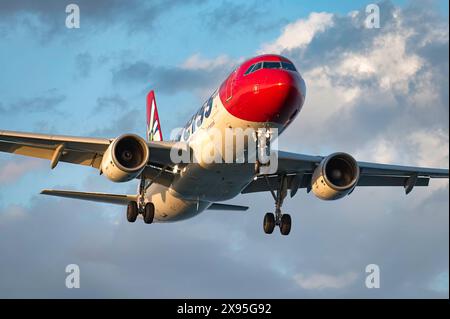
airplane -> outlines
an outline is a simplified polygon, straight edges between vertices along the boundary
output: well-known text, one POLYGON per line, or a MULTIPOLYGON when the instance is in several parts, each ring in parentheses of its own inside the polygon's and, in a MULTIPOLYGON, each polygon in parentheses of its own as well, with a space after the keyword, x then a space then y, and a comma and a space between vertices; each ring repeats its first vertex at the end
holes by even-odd
MULTIPOLYGON (((357 161, 349 154, 340 152, 324 156, 316 156, 277 151, 275 160, 270 153, 269 161, 218 161, 192 160, 191 146, 197 144, 206 148, 206 153, 218 149, 219 159, 223 159, 226 143, 219 147, 214 144, 216 140, 211 138, 212 133, 241 128, 253 130, 256 148, 250 147, 249 137, 243 145, 245 156, 267 152, 271 145, 272 131, 277 131, 279 135, 294 121, 304 104, 306 96, 306 83, 291 60, 279 55, 267 54, 250 58, 235 68, 193 116, 173 140, 164 141, 154 92, 147 94, 147 139, 133 134, 125 134, 115 138, 97 138, 51 135, 0 130, 0 151, 50 160, 50 166, 52 170, 61 162, 91 166, 113 182, 139 181, 137 194, 114 194, 45 189, 40 194, 115 204, 127 206, 126 217, 129 222, 135 222, 139 216, 146 224, 178 221, 193 217, 206 210, 245 211, 249 207, 224 203, 240 194, 260 192, 270 192, 275 203, 275 211, 264 214, 263 227, 264 233, 271 234, 278 226, 282 235, 289 235, 292 223, 290 215, 282 212, 282 205, 289 192, 291 198, 302 188, 323 200, 337 200, 351 194, 356 187, 378 186, 403 187, 407 195, 417 186, 428 186, 431 178, 448 178, 450 170, 382 164, 357 161), (185 154, 189 152, 189 160, 179 161, 174 160, 175 155, 185 154), (258 143, 260 135, 264 135, 267 141, 258 143)), ((237 157, 236 151, 232 150, 233 160, 237 157)), ((232 139, 232 149, 237 142, 232 139)))

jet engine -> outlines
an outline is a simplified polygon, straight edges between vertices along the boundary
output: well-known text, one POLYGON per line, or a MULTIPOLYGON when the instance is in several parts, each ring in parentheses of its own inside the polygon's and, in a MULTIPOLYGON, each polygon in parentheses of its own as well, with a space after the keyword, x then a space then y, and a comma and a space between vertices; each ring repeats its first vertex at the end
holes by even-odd
POLYGON ((334 200, 339 199, 351 193, 358 181, 360 174, 360 169, 355 159, 351 155, 344 153, 335 153, 324 158, 317 168, 315 170, 312 176, 311 184, 313 193, 319 198, 323 200, 334 200))
POLYGON ((106 152, 104 153, 101 165, 101 172, 110 180, 114 182, 127 182, 139 176, 147 164, 149 157, 149 149, 145 140, 138 136, 133 134, 126 134, 115 139, 108 148, 106 152))

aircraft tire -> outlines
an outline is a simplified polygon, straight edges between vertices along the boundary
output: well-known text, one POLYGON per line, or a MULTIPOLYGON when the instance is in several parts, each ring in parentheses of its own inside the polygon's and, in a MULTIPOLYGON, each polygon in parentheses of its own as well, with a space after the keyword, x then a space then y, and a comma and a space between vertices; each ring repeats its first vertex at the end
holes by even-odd
POLYGON ((150 224, 153 222, 154 216, 155 208, 153 203, 147 203, 145 206, 144 211, 143 218, 144 216, 144 221, 146 224, 150 224))
POLYGON ((264 217, 263 226, 264 232, 267 234, 271 234, 273 231, 275 227, 275 217, 273 213, 266 213, 264 217))
POLYGON ((138 207, 136 202, 134 201, 130 202, 129 201, 127 208, 127 220, 132 223, 136 221, 138 214, 138 207))
POLYGON ((287 235, 290 233, 291 227, 291 216, 288 214, 283 214, 281 218, 280 229, 281 234, 283 235, 287 235))

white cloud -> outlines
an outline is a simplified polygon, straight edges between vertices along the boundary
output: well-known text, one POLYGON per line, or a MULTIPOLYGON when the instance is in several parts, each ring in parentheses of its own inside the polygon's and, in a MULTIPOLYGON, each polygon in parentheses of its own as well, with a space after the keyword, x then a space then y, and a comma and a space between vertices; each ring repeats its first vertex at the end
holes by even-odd
POLYGON ((37 169, 42 168, 45 162, 40 160, 34 159, 23 159, 19 160, 14 160, 16 161, 6 160, 5 162, 0 168, 0 185, 13 182, 20 178, 24 175, 29 172, 37 169))
POLYGON ((448 165, 449 159, 449 138, 448 134, 442 130, 423 130, 415 132, 408 137, 408 142, 414 145, 418 155, 417 160, 417 164, 422 166, 443 167, 448 165))
POLYGON ((280 53, 285 50, 290 50, 296 48, 304 48, 309 44, 317 33, 321 33, 333 25, 333 14, 322 12, 318 13, 314 12, 309 15, 307 19, 300 19, 293 23, 286 25, 281 36, 271 43, 264 44, 260 53, 280 53))
POLYGON ((407 93, 409 80, 419 71, 424 63, 420 57, 413 53, 406 52, 406 43, 413 32, 404 31, 400 33, 395 32, 384 34, 375 38, 371 46, 366 52, 360 53, 344 53, 338 66, 334 69, 336 74, 340 76, 348 76, 360 80, 371 78, 375 79, 382 90, 386 90, 395 89, 400 90, 404 93, 407 93))
POLYGON ((27 211, 22 206, 14 205, 13 206, 9 206, 5 211, 0 214, 0 225, 10 223, 19 220, 23 220, 27 215, 27 211))
POLYGON ((190 70, 209 70, 226 65, 233 65, 237 62, 233 60, 227 55, 220 55, 212 59, 206 58, 197 53, 187 58, 182 64, 182 68, 190 70))
POLYGON ((400 161, 399 155, 402 155, 397 152, 397 147, 391 139, 390 140, 382 137, 370 142, 364 148, 359 150, 355 155, 358 159, 365 159, 376 162, 381 163, 393 164, 401 162, 400 161))
POLYGON ((293 277, 295 281, 301 288, 310 290, 311 289, 339 289, 344 288, 354 283, 357 278, 357 274, 353 272, 349 272, 341 275, 315 274, 310 275, 298 274, 293 277))
POLYGON ((372 160, 383 163, 402 163, 410 165, 429 167, 444 167, 448 165, 449 157, 449 138, 447 133, 440 129, 433 130, 419 129, 407 136, 400 135, 398 136, 381 136, 371 141, 355 155, 359 158, 372 160), (405 152, 405 149, 410 150, 409 152, 405 152))

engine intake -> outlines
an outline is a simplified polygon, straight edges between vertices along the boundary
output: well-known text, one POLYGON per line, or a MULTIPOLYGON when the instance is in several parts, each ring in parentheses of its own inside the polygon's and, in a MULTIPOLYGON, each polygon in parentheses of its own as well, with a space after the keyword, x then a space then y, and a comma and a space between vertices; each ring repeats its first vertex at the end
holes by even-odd
POLYGON ((334 153, 323 159, 319 166, 315 170, 313 174, 311 183, 313 192, 317 197, 323 200, 334 200, 339 199, 349 194, 353 190, 356 185, 360 175, 359 167, 355 159, 350 155, 346 153, 334 153))
POLYGON ((103 156, 101 167, 102 173, 109 179, 115 182, 127 182, 137 177, 144 169, 147 164, 149 157, 149 150, 145 140, 138 136, 133 134, 126 134, 128 135, 123 135, 115 139, 109 147, 103 156))

